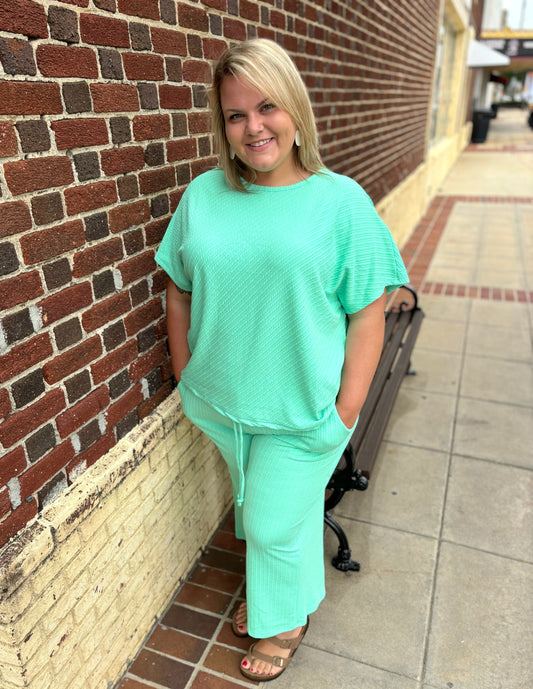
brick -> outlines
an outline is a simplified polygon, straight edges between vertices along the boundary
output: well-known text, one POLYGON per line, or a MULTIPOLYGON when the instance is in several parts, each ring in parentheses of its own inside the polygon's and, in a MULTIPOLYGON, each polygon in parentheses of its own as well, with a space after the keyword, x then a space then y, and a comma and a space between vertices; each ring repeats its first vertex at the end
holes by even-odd
POLYGON ((146 243, 147 246, 158 245, 162 239, 168 225, 169 219, 162 219, 151 223, 145 227, 145 231, 146 243))
POLYGON ((138 253, 144 249, 144 242, 142 228, 138 228, 125 233, 124 232, 123 239, 124 245, 127 256, 138 253))
POLYGON ((130 381, 129 376, 125 369, 118 374, 111 379, 110 379, 108 384, 110 392, 111 398, 114 399, 123 394, 131 385, 130 381))
POLYGON ((100 163, 97 151, 84 152, 86 153, 75 154, 73 157, 74 164, 79 182, 82 182, 97 178, 101 176, 100 163))
POLYGON ((24 443, 29 460, 33 463, 37 461, 56 446, 56 441, 54 428, 52 424, 48 424, 41 428, 26 439, 24 443))
POLYGON ((130 43, 128 25, 126 21, 100 15, 82 14, 80 16, 80 28, 82 41, 91 44, 105 46, 126 48, 130 47, 130 43))
POLYGON ((138 51, 147 50, 151 50, 152 46, 150 34, 150 27, 145 24, 135 22, 131 22, 129 26, 131 45, 133 49, 138 51))
POLYGON ((41 120, 31 120, 27 121, 21 121, 16 124, 21 142, 22 151, 26 153, 31 152, 42 152, 50 149, 51 144, 48 127, 47 123, 41 120))
POLYGON ((142 169, 144 166, 144 155, 142 147, 138 146, 131 146, 118 149, 110 149, 101 152, 101 160, 102 168, 105 174, 110 176, 115 175, 124 174, 142 169))
POLYGON ((0 388, 0 420, 8 416, 12 409, 11 401, 8 392, 6 388, 0 388))
POLYGON ((8 309, 19 304, 35 299, 44 293, 40 275, 37 270, 29 273, 23 273, 12 278, 2 280, 0 283, 0 309, 8 309))
POLYGON ((2 321, 2 327, 7 345, 11 345, 17 341, 22 340, 32 335, 34 331, 32 321, 30 317, 29 309, 26 308, 5 316, 2 321))
POLYGON ((111 429, 97 441, 86 451, 77 455, 75 459, 67 466, 67 474, 70 480, 72 475, 79 475, 80 467, 88 468, 115 446, 116 444, 114 434, 111 429))
POLYGON ((53 188, 71 183, 74 179, 71 162, 67 156, 50 156, 5 163, 4 168, 6 181, 11 192, 16 195, 44 189, 53 188))
POLYGON ((154 252, 150 250, 142 254, 119 264, 118 269, 122 276, 123 284, 127 284, 147 275, 154 271, 156 267, 154 259, 154 252))
POLYGON ((191 134, 209 133, 211 130, 211 117, 209 113, 196 112, 188 113, 188 118, 189 130, 191 134))
POLYGON ((42 75, 46 77, 67 77, 98 78, 98 66, 95 51, 89 48, 68 46, 50 45, 40 45, 37 49, 36 54, 38 67, 42 75))
POLYGON ((48 10, 48 22, 50 29, 51 38, 68 43, 75 43, 79 42, 79 37, 78 16, 76 12, 65 8, 50 6, 48 10))
POLYGON ((56 289, 70 282, 72 277, 69 260, 66 257, 52 263, 47 264, 42 267, 47 287, 50 291, 56 289))
POLYGON ((223 20, 223 32, 225 37, 230 39, 239 40, 241 41, 246 39, 246 27, 243 22, 225 17, 223 20))
POLYGON ((167 115, 139 115, 133 118, 133 134, 136 141, 140 141, 151 140, 161 138, 168 138, 170 135, 170 117, 167 115))
POLYGON ((89 211, 111 205, 116 202, 118 198, 115 184, 111 181, 104 181, 77 187, 66 189, 64 193, 68 215, 72 215, 89 211))
POLYGON ((28 435, 32 431, 62 411, 65 407, 65 399, 63 391, 57 388, 52 390, 39 400, 33 404, 20 411, 16 412, 7 418, 0 426, 0 440, 6 449, 11 447, 14 443, 28 435))
POLYGON ((158 53, 183 56, 187 55, 187 45, 186 36, 183 32, 175 30, 155 27, 151 27, 151 35, 153 47, 153 50, 158 53))
POLYGON ((101 273, 92 276, 92 280, 94 294, 96 299, 100 299, 103 297, 116 291, 112 270, 106 270, 101 273))
POLYGON ((164 61, 162 57, 158 55, 127 53, 123 53, 122 58, 126 75, 128 79, 133 80, 161 81, 165 79, 164 65, 164 61))
POLYGON ((120 12, 128 15, 157 20, 160 18, 159 9, 159 0, 118 0, 118 8, 120 12))
POLYGON ((168 24, 175 25, 177 20, 176 11, 176 3, 172 0, 160 0, 160 4, 161 20, 168 24))
POLYGON ((34 57, 33 48, 29 41, 11 38, 0 38, 0 60, 6 74, 16 75, 21 74, 34 76, 37 72, 37 69, 34 57))
POLYGON ((19 267, 19 262, 15 247, 11 242, 0 243, 0 276, 6 275, 17 271, 19 267))
POLYGON ((183 65, 183 77, 185 81, 196 83, 211 83, 212 79, 211 69, 209 63, 201 60, 186 60, 183 65))
POLYGON ((85 223, 85 237, 88 242, 91 242, 109 236, 109 227, 107 213, 103 212, 102 213, 98 213, 85 217, 84 221, 85 223))
POLYGON ((132 136, 131 135, 130 118, 126 117, 114 117, 110 119, 110 123, 113 143, 118 144, 124 143, 131 140, 132 136))
POLYGON ((49 325, 81 310, 92 304, 92 294, 90 282, 86 282, 78 283, 46 297, 36 305, 41 309, 43 324, 49 325))
POLYGON ((65 438, 86 423, 95 417, 109 405, 110 401, 109 391, 106 386, 101 386, 93 391, 86 397, 78 403, 57 417, 56 424, 61 438, 65 438))
POLYGON ((159 98, 161 107, 167 109, 187 109, 192 107, 192 99, 191 88, 188 86, 175 86, 164 84, 159 86, 159 98))
POLYGON ((94 111, 108 113, 108 112, 135 111, 139 111, 139 102, 137 90, 134 85, 118 84, 91 84, 90 87, 94 105, 94 111))
POLYGON ((168 355, 166 343, 162 342, 157 344, 154 348, 144 355, 136 358, 129 368, 130 379, 135 382, 146 375, 155 368, 164 362, 168 355))
POLYGON ((215 38, 210 37, 202 39, 203 49, 203 53, 205 58, 210 60, 214 60, 218 59, 227 48, 227 44, 223 41, 215 38))
MULTIPOLYGON (((122 201, 130 200, 139 196, 139 189, 138 180, 135 175, 126 175, 117 179, 117 183, 119 198, 122 201)), ((110 210, 110 218, 112 212, 110 210)))
POLYGON ((12 114, 20 116, 25 115, 57 114, 63 111, 59 86, 57 83, 12 81, 0 81, 0 115, 12 114))
POLYGON ((82 397, 88 394, 92 388, 91 378, 88 370, 85 370, 80 373, 75 375, 64 383, 67 394, 68 400, 71 404, 82 397))
POLYGON ((6 543, 22 529, 37 513, 37 503, 35 499, 30 502, 23 502, 21 506, 11 512, 9 516, 0 523, 0 545, 4 545, 6 543))
POLYGON ((85 238, 83 228, 83 224, 81 220, 75 220, 46 229, 24 234, 20 240, 23 258, 26 265, 30 265, 51 259, 85 244, 85 238))
POLYGON ((142 110, 153 110, 158 109, 159 105, 157 85, 154 83, 144 82, 138 84, 138 91, 142 110))
POLYGON ((94 383, 97 385, 116 373, 127 365, 137 357, 138 352, 136 343, 131 339, 121 347, 112 352, 99 361, 91 365, 91 371, 94 383))
POLYGON ((139 175, 140 188, 141 194, 150 194, 175 185, 175 172, 173 167, 169 167, 158 170, 153 170, 141 172, 139 175))
POLYGON ((167 81, 174 82, 180 82, 183 80, 183 76, 182 63, 180 58, 170 57, 165 57, 165 64, 167 77, 167 81))
POLYGON ((59 120, 52 123, 51 126, 55 134, 56 144, 59 150, 76 148, 80 147, 100 145, 108 143, 109 139, 105 120, 100 118, 78 118, 74 119, 59 120))
POLYGON ((143 199, 129 204, 124 204, 109 211, 109 226, 112 233, 121 232, 131 227, 144 224, 150 219, 150 208, 147 199, 143 199))
POLYGON ((43 367, 43 371, 44 377, 47 383, 54 384, 82 368, 99 357, 102 352, 102 346, 99 336, 94 336, 62 354, 58 355, 52 360, 47 362, 43 367))
POLYGON ((132 306, 135 307, 144 302, 148 300, 150 296, 150 291, 147 280, 145 279, 133 285, 130 290, 130 294, 132 306))
POLYGON ((37 195, 32 198, 31 203, 34 222, 38 225, 43 225, 52 223, 62 219, 64 216, 61 193, 55 192, 53 193, 37 195))
POLYGON ((92 110, 92 104, 89 86, 86 82, 82 81, 83 82, 68 82, 63 84, 62 87, 63 96, 67 113, 71 114, 75 114, 84 112, 88 112, 92 110))
POLYGON ((83 314, 82 319, 84 330, 89 333, 117 318, 130 310, 130 299, 128 294, 124 291, 96 304, 83 314))
POLYGON ((0 239, 14 234, 21 233, 31 228, 32 224, 31 216, 27 204, 22 201, 17 201, 13 202, 8 202, 0 203, 0 239))
POLYGON ((44 38, 48 37, 48 29, 45 11, 43 6, 29 0, 11 0, 0 5, 0 30, 16 34, 22 34, 34 38, 44 38))
POLYGON ((56 345, 59 351, 70 347, 80 341, 83 337, 81 326, 79 319, 76 317, 60 324, 54 328, 54 334, 56 345))
POLYGON ((12 384, 11 389, 16 408, 19 409, 25 406, 44 393, 45 389, 44 380, 40 369, 35 370, 12 384))
POLYGON ((82 277, 88 275, 116 262, 123 257, 122 241, 118 238, 114 238, 109 240, 87 248, 82 251, 75 254, 73 261, 73 275, 76 277, 82 277))
POLYGON ((190 34, 187 37, 187 41, 188 55, 192 57, 203 58, 202 41, 201 37, 195 34, 190 34))
POLYGON ((172 141, 168 142, 166 147, 167 151, 167 156, 168 162, 173 162, 196 157, 197 155, 196 139, 181 139, 183 140, 172 141))
POLYGON ((193 105, 198 108, 203 108, 207 107, 208 103, 208 99, 206 87, 203 85, 193 85, 192 89, 193 95, 193 105))
POLYGON ((106 417, 109 427, 113 427, 129 413, 137 407, 143 400, 141 388, 139 383, 115 403, 109 407, 106 413, 106 417))
MULTIPOLYGON (((0 122, 0 157, 7 157, 14 155, 18 152, 18 144, 14 126, 11 122, 0 122)), ((0 227, 2 222, 2 217, 0 213, 0 227)))
POLYGON ((102 334, 104 345, 107 352, 114 350, 126 340, 126 334, 124 324, 122 321, 118 321, 107 328, 106 327, 102 334))
POLYGON ((158 297, 148 303, 130 313, 124 320, 127 335, 131 337, 156 320, 163 314, 161 299, 158 297))
POLYGON ((209 23, 207 13, 203 8, 195 7, 182 3, 178 3, 178 22, 181 27, 188 28, 203 32, 207 32, 209 29, 209 23))
POLYGON ((71 441, 67 440, 53 449, 49 454, 38 461, 35 465, 31 466, 20 476, 19 480, 21 492, 21 499, 25 500, 31 495, 37 492, 51 478, 64 468, 72 459, 74 455, 74 451, 71 441))
POLYGON ((26 467, 27 464, 23 448, 20 446, 0 456, 0 485, 4 485, 8 483, 8 481, 22 473, 26 467))
POLYGON ((151 215, 155 218, 160 217, 169 213, 170 207, 169 202, 169 198, 167 194, 163 194, 159 196, 152 199, 150 203, 151 215))
POLYGON ((144 153, 144 159, 146 164, 152 167, 159 167, 165 164, 165 150, 164 145, 162 142, 147 144, 144 153))
POLYGON ((105 48, 99 48, 98 53, 102 79, 111 79, 123 80, 124 74, 121 56, 118 50, 105 48))

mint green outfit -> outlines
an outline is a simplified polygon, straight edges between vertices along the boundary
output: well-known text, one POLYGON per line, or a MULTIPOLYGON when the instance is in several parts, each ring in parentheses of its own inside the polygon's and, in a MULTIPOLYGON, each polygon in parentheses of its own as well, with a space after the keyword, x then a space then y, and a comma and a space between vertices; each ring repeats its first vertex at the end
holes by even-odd
POLYGON ((234 487, 237 537, 246 538, 248 624, 251 635, 264 638, 302 625, 324 596, 323 536, 322 525, 325 486, 338 461, 352 430, 345 427, 335 409, 344 358, 347 314, 354 313, 409 280, 391 234, 377 214, 368 196, 355 181, 328 171, 288 187, 249 186, 249 194, 231 190, 221 170, 213 170, 197 177, 186 190, 156 255, 156 260, 179 288, 191 292, 191 326, 187 337, 192 355, 179 384, 185 414, 217 444, 227 462, 234 487))

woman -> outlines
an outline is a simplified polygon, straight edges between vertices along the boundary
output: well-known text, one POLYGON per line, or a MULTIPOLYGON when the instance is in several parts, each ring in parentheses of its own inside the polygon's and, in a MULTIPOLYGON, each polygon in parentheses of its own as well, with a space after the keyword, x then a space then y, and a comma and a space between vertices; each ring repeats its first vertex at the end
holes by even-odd
POLYGON ((307 629, 309 616, 324 598, 323 527, 324 490, 354 428, 378 362, 383 340, 385 295, 408 280, 392 236, 377 215, 369 198, 353 180, 325 170, 318 152, 316 127, 306 87, 288 55, 272 41, 257 39, 229 49, 217 63, 212 91, 213 129, 221 167, 200 175, 188 186, 155 258, 168 274, 167 307, 169 346, 185 414, 217 444, 229 467, 234 489, 237 537, 246 539, 247 600, 233 616, 234 633, 257 637, 240 665, 242 675, 257 681, 271 680, 283 673, 307 629))

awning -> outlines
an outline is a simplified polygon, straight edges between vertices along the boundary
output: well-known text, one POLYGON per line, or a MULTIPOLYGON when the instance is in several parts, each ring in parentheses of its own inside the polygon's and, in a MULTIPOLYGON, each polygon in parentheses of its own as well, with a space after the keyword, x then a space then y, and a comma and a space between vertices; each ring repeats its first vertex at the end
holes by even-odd
POLYGON ((469 46, 467 66, 472 68, 493 67, 502 67, 510 64, 510 59, 505 55, 492 49, 480 42, 475 40, 471 40, 469 46))

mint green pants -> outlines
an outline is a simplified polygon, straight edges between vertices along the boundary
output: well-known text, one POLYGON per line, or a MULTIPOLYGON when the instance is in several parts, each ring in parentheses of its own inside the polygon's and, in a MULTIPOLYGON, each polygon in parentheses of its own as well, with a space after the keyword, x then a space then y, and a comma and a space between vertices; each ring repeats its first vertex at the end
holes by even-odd
POLYGON ((246 539, 246 588, 248 627, 250 635, 257 638, 265 638, 305 624, 308 615, 315 611, 325 595, 323 541, 324 491, 353 430, 345 427, 334 406, 321 424, 313 430, 286 433, 267 428, 256 428, 235 422, 213 408, 180 383, 179 388, 185 415, 217 445, 228 466, 234 489, 236 537, 246 539))

